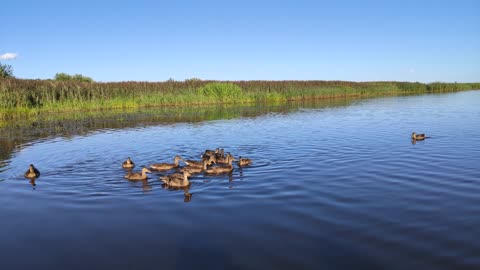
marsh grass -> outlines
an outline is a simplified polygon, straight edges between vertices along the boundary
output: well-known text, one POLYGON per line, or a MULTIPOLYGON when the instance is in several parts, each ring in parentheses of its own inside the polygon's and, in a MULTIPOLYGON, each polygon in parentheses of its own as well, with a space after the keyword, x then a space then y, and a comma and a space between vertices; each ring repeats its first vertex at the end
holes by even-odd
POLYGON ((148 107, 188 105, 223 104, 262 103, 283 103, 291 101, 346 97, 369 97, 429 93, 439 93, 459 91, 473 89, 480 89, 480 83, 433 83, 429 84, 402 82, 361 82, 329 81, 232 81, 228 82, 195 80, 156 82, 121 82, 107 83, 72 81, 38 80, 26 80, 11 78, 0 79, 0 119, 11 119, 19 115, 33 115, 45 112, 92 111, 104 109, 122 109, 148 107))

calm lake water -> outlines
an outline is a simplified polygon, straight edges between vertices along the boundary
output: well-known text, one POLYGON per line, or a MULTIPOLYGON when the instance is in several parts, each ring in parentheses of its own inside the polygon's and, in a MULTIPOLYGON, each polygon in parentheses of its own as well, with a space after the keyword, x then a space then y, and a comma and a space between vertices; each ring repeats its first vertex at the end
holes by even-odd
POLYGON ((449 94, 334 101, 284 106, 200 109, 194 108, 178 113, 149 111, 133 114, 79 117, 76 121, 49 119, 11 123, 1 129, 0 182, 0 269, 356 269, 480 269, 480 90, 449 94), (137 163, 136 169, 154 162, 171 161, 176 154, 196 160, 205 149, 220 147, 235 155, 254 159, 253 165, 242 169, 236 168, 231 176, 196 176, 191 179, 190 199, 185 198, 184 191, 164 188, 158 179, 162 173, 153 173, 148 181, 130 182, 122 177, 126 173, 120 166, 128 155, 137 163), (23 174, 31 162, 43 173, 33 185, 23 174), (432 138, 412 144, 410 140, 411 131, 426 133, 432 138))

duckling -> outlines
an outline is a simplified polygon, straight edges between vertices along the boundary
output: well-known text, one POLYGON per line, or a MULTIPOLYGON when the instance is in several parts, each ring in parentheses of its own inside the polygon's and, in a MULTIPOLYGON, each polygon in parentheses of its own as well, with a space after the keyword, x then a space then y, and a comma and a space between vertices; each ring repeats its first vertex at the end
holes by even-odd
POLYGON ((425 140, 423 139, 427 138, 425 134, 417 134, 414 132, 413 132, 411 137, 413 141, 414 140, 425 140))
POLYGON ((252 162, 252 160, 247 158, 242 158, 240 155, 238 162, 238 166, 247 166, 251 164, 252 162))
POLYGON ((31 165, 30 163, 29 168, 24 174, 24 177, 32 179, 32 178, 36 178, 40 177, 40 173, 38 169, 37 168, 36 169, 32 163, 31 165))
POLYGON ((191 176, 190 172, 186 171, 182 172, 184 173, 177 173, 160 177, 160 180, 170 187, 185 187, 189 185, 190 184, 188 178, 189 177, 191 176))
POLYGON ((229 153, 225 156, 219 156, 216 158, 216 162, 219 164, 228 164, 228 157, 234 158, 233 157, 231 154, 232 153, 229 153))
POLYGON ((129 180, 144 180, 148 179, 147 173, 151 173, 151 171, 147 168, 142 168, 141 173, 137 172, 130 172, 126 175, 124 177, 129 180))
POLYGON ((151 169, 159 171, 163 171, 173 169, 178 167, 179 165, 179 161, 184 159, 177 155, 174 159, 174 163, 173 164, 169 163, 162 163, 152 164, 150 167, 151 169))
POLYGON ((220 174, 229 173, 233 171, 233 167, 232 162, 237 160, 232 156, 231 155, 227 155, 227 165, 219 166, 208 168, 207 169, 207 164, 208 163, 204 162, 203 169, 206 174, 220 174))
POLYGON ((122 167, 125 168, 133 168, 135 167, 135 163, 129 158, 131 157, 128 157, 127 160, 122 163, 122 167))
POLYGON ((186 160, 185 162, 187 165, 187 167, 191 168, 195 167, 196 168, 202 168, 205 160, 208 161, 208 165, 212 164, 212 163, 216 164, 216 160, 214 156, 212 155, 204 158, 203 157, 201 161, 190 160, 186 160))

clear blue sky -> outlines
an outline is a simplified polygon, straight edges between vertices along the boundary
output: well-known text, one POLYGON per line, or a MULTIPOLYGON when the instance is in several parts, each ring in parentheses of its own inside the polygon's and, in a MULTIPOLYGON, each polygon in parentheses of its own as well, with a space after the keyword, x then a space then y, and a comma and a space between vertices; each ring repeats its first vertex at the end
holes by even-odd
POLYGON ((194 77, 204 79, 231 80, 340 80, 368 81, 373 80, 430 81, 480 81, 480 1, 453 0, 449 1, 199 1, 130 1, 124 4, 117 1, 29 1, 14 0, 0 3, 0 54, 17 53, 16 59, 1 61, 13 65, 15 76, 22 78, 52 78, 57 72, 80 73, 101 81, 162 81, 171 78, 178 80, 194 77))

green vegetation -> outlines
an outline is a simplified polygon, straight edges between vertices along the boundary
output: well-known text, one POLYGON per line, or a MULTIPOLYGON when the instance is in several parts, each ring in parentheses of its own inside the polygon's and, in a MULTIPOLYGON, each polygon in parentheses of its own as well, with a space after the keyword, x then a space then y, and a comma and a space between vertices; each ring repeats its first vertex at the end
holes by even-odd
POLYGON ((229 101, 233 101, 238 100, 242 98, 242 88, 237 85, 232 83, 228 83, 212 82, 198 88, 198 96, 202 96, 226 103, 229 101))
POLYGON ((57 81, 64 81, 83 82, 94 82, 92 78, 79 74, 71 75, 64 73, 57 73, 54 78, 57 81))
POLYGON ((11 65, 3 64, 0 61, 0 78, 4 78, 13 77, 13 69, 11 65))
POLYGON ((480 89, 480 83, 433 83, 429 84, 402 82, 361 82, 329 81, 236 81, 230 82, 204 81, 196 79, 181 81, 169 80, 165 82, 125 82, 103 83, 80 80, 27 80, 11 78, 2 78, 0 82, 0 119, 11 119, 18 115, 35 115, 42 112, 89 111, 104 109, 120 109, 146 107, 217 104, 272 103, 283 103, 293 101, 345 97, 366 97, 450 92, 474 89, 480 89))

